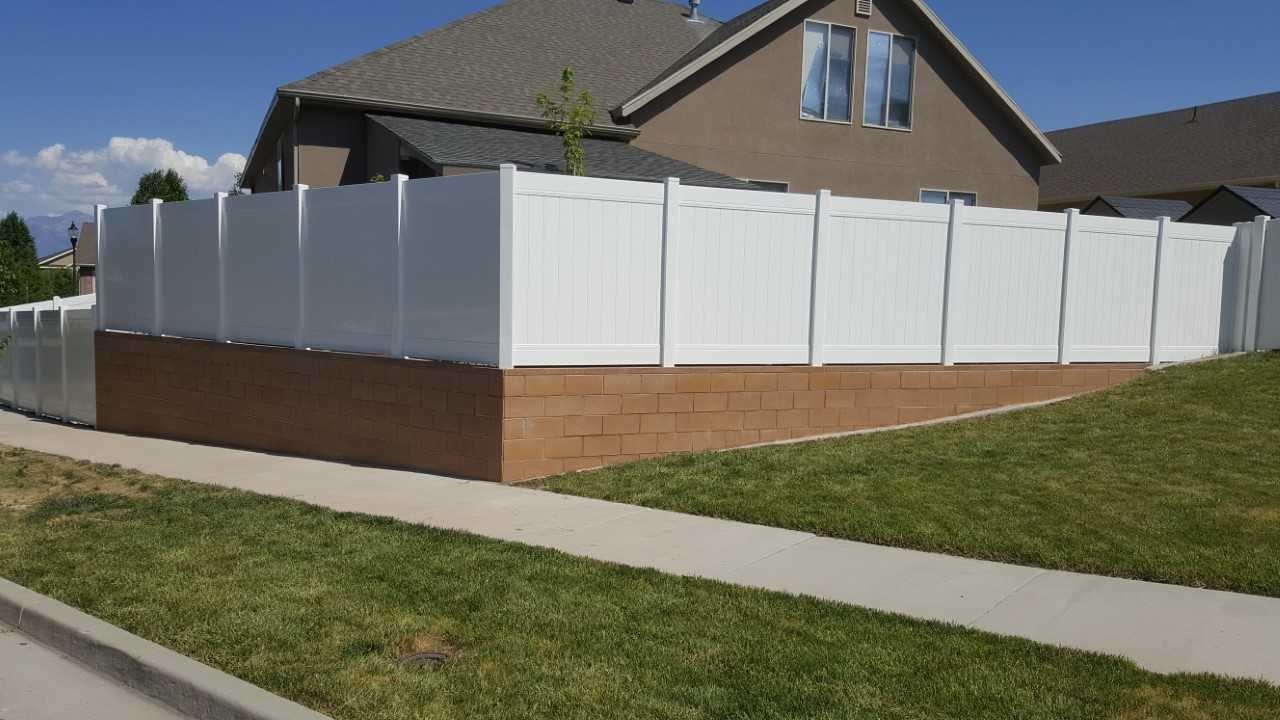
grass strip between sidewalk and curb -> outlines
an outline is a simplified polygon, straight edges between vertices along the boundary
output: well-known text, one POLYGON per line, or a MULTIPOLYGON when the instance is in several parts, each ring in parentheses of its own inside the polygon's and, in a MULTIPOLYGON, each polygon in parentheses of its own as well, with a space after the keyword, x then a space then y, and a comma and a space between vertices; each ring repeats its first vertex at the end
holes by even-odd
POLYGON ((1169 368, 1120 387, 1036 409, 944 425, 792 445, 669 457, 547 479, 540 486, 556 492, 810 532, 823 536, 1008 563, 1280 597, 1280 563, 1268 549, 1280 544, 1280 353, 1252 355, 1169 368))
POLYGON ((176 481, 9 448, 0 448, 0 575, 338 720, 409 718, 862 718, 1183 719, 1270 718, 1280 702, 1280 689, 1263 683, 1198 676, 1162 676, 1140 670, 1127 661, 823 602, 609 565, 547 551, 376 518, 334 512, 292 501, 176 481))

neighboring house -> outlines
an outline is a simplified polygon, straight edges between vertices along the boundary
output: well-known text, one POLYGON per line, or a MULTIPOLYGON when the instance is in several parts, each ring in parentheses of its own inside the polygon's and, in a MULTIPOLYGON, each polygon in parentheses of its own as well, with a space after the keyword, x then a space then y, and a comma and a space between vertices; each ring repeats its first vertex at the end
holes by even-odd
POLYGON ((1169 217, 1174 220, 1178 220, 1190 210, 1192 205, 1185 201, 1154 198, 1138 198, 1114 196, 1099 196, 1083 208, 1082 213, 1088 215, 1116 217, 1134 219, 1157 219, 1163 217, 1169 217))
POLYGON ((1280 188, 1280 92, 1052 132, 1047 136, 1066 156, 1062 164, 1044 170, 1041 186, 1041 208, 1049 211, 1083 207, 1100 195, 1179 200, 1195 205, 1225 185, 1280 188))
POLYGON ((38 260, 39 267, 44 268, 71 269, 74 262, 78 277, 79 295, 95 293, 95 282, 97 255, 97 236, 95 222, 86 222, 81 225, 80 239, 74 253, 71 248, 54 253, 38 260))
POLYGON ((601 115, 585 145, 589 175, 655 181, 671 175, 693 184, 764 188, 809 193, 825 187, 840 195, 940 202, 959 200, 984 205, 1034 209, 1038 205, 1040 168, 1061 161, 1059 152, 922 0, 770 0, 723 24, 699 15, 696 8, 657 0, 510 0, 494 7, 279 88, 248 159, 244 184, 256 192, 290 189, 298 182, 317 187, 359 183, 399 171, 420 178, 492 169, 507 161, 531 171, 561 172, 563 163, 558 137, 548 134, 535 102, 537 92, 554 90, 564 66, 576 70, 579 88, 592 94, 601 115))
POLYGON ((1280 188, 1262 188, 1224 185, 1215 192, 1184 215, 1183 222, 1219 225, 1233 225, 1239 222, 1252 221, 1260 216, 1268 216, 1272 218, 1280 218, 1280 188))

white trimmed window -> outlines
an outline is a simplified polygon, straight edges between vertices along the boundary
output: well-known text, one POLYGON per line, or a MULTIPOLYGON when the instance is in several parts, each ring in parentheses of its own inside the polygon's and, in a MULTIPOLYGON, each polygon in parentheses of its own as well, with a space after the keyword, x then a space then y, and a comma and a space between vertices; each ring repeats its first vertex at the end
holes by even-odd
POLYGON ((806 119, 852 123, 853 62, 856 39, 855 28, 816 21, 806 21, 804 31, 802 104, 801 115, 806 119))
POLYGON ((870 32, 868 38, 867 76, 864 103, 864 125, 905 130, 911 129, 916 50, 916 41, 909 37, 880 32, 870 32))
POLYGON ((977 206, 977 193, 939 190, 938 190, 921 190, 920 195, 921 203, 944 204, 948 205, 958 200, 963 202, 966 206, 977 206))

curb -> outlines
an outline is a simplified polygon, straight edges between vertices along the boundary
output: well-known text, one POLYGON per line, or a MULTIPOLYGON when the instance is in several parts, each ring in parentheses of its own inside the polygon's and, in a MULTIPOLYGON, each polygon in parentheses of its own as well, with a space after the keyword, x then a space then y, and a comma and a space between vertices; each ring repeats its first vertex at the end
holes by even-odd
POLYGON ((331 720, 325 716, 185 656, 181 655, 0 577, 0 620, 46 646, 70 657, 101 675, 141 693, 197 720, 331 720))

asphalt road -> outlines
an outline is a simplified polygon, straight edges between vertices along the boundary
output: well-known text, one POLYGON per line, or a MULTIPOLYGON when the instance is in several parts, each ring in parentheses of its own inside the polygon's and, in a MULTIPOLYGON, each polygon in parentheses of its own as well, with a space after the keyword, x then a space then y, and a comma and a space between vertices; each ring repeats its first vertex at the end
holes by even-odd
POLYGON ((103 720, 190 720, 186 717, 128 688, 114 684, 64 656, 39 644, 5 624, 0 624, 0 720, 82 720, 93 718, 103 720))

